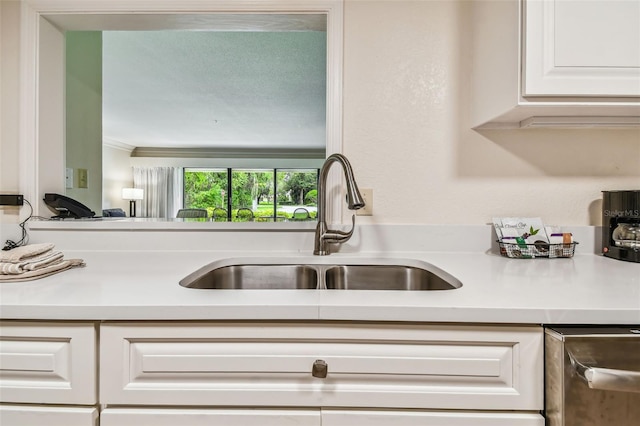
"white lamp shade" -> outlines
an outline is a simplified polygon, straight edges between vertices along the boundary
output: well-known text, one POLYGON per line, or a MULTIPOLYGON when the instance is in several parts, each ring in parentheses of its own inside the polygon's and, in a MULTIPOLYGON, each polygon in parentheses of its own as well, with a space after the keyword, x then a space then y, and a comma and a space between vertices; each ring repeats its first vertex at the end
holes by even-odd
POLYGON ((139 188, 123 188, 122 191, 122 199, 127 200, 142 200, 143 198, 143 189, 139 188))

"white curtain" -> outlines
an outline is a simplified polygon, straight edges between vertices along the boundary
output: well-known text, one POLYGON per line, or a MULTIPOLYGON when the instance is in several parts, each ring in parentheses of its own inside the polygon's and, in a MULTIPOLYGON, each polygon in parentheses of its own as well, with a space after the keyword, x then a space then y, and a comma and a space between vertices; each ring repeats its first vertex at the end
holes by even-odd
POLYGON ((183 193, 183 168, 179 167, 133 167, 134 187, 144 189, 143 200, 139 201, 140 211, 139 216, 143 217, 158 218, 174 218, 182 205, 183 193))

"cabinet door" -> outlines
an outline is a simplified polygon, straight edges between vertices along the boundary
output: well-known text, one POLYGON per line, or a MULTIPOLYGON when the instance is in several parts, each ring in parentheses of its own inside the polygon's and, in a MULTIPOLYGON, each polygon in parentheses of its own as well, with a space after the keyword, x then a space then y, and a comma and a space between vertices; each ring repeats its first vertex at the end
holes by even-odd
POLYGON ((525 5, 525 55, 524 96, 609 96, 613 97, 640 96, 640 1, 636 0, 526 0, 525 5))
POLYGON ((91 407, 44 407, 21 405, 12 405, 0 404, 0 425, 6 426, 98 426, 98 409, 91 407))
POLYGON ((466 412, 462 413, 450 412, 383 411, 351 411, 329 410, 322 409, 322 426, 352 426, 356 425, 377 426, 498 426, 544 426, 544 419, 540 414, 516 413, 488 413, 466 412))
POLYGON ((0 323, 0 390, 2 402, 23 403, 80 404, 91 405, 97 403, 96 331, 93 323, 36 323, 7 321, 0 323))
POLYGON ((320 410, 284 410, 252 409, 251 408, 231 410, 191 409, 124 409, 106 408, 101 414, 101 426, 284 426, 320 426, 320 410))

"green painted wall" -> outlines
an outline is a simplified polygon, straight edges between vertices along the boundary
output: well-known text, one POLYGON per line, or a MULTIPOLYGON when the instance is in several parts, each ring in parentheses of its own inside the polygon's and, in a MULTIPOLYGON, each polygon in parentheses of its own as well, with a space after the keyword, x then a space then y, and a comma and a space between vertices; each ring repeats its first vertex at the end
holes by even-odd
POLYGON ((73 168, 73 188, 66 188, 66 194, 90 207, 97 215, 101 215, 102 205, 102 33, 98 31, 68 31, 66 35, 66 85, 65 89, 66 133, 66 168, 73 168), (82 188, 81 169, 86 170, 86 188, 82 188))

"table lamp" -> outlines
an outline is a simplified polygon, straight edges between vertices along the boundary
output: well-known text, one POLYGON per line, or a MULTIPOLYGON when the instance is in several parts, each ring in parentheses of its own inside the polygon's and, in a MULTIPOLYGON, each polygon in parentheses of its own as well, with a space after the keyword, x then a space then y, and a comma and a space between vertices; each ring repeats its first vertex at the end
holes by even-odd
POLYGON ((136 217, 136 203, 135 205, 136 200, 143 200, 143 189, 139 188, 122 188, 122 199, 129 200, 130 204, 130 217, 136 217))

